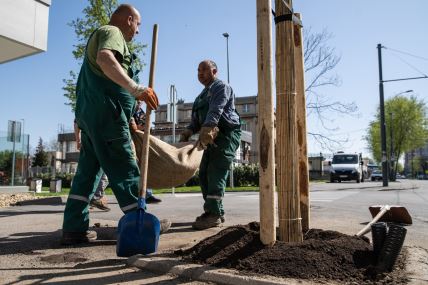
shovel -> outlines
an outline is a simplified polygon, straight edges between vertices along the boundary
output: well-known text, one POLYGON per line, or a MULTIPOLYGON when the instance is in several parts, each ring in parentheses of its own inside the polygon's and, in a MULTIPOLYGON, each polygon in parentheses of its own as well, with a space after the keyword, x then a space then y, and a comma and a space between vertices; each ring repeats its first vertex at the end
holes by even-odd
MULTIPOLYGON (((140 186, 137 211, 128 213, 120 219, 118 226, 118 232, 116 252, 119 257, 127 257, 138 254, 148 254, 156 252, 158 244, 160 232, 160 223, 157 217, 145 211, 145 199, 147 187, 147 177, 148 163, 149 147, 150 121, 151 109, 147 106, 146 113, 146 117, 143 147, 142 151, 143 155, 140 167, 140 186)), ((155 23, 153 30, 153 35, 150 70, 149 83, 149 87, 153 88, 154 82, 154 73, 157 48, 157 35, 158 27, 155 23)))
POLYGON ((412 224, 412 219, 409 213, 405 207, 396 205, 376 205, 368 207, 373 218, 371 222, 370 222, 361 230, 357 234, 358 238, 359 237, 371 231, 371 226, 375 223, 379 221, 396 223, 407 224, 412 224))

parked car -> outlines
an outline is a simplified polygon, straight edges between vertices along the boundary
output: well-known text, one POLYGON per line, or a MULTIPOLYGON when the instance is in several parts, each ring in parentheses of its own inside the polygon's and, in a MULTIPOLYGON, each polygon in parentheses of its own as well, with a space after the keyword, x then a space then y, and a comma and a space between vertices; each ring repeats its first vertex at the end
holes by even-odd
POLYGON ((406 179, 406 176, 405 175, 397 174, 396 177, 398 179, 406 179))
POLYGON ((373 170, 372 174, 371 175, 371 181, 381 181, 383 178, 382 171, 380 170, 373 170))

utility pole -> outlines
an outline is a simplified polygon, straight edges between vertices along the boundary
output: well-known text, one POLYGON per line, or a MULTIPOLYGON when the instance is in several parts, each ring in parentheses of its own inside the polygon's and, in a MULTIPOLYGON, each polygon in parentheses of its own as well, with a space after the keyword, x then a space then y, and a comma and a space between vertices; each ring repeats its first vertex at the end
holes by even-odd
POLYGON ((388 186, 388 179, 389 169, 386 154, 386 132, 384 108, 384 90, 383 85, 382 62, 382 45, 378 43, 377 47, 378 51, 379 76, 379 83, 380 105, 380 120, 381 142, 381 149, 382 175, 383 185, 384 187, 388 186))

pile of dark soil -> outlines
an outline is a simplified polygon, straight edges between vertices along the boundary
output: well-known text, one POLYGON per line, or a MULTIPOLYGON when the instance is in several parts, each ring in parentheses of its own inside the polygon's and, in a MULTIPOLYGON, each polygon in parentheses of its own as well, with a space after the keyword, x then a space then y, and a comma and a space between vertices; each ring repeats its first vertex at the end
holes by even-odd
POLYGON ((176 251, 184 260, 219 267, 236 269, 247 274, 260 274, 280 277, 315 280, 323 282, 331 280, 338 281, 342 284, 407 284, 407 279, 404 273, 405 252, 401 254, 396 264, 394 271, 390 273, 376 273, 375 266, 376 260, 368 239, 347 235, 337 232, 312 229, 305 235, 303 243, 286 243, 279 241, 272 247, 263 246, 259 238, 259 223, 253 222, 247 225, 242 225, 226 228, 217 234, 202 241, 190 249, 176 251))

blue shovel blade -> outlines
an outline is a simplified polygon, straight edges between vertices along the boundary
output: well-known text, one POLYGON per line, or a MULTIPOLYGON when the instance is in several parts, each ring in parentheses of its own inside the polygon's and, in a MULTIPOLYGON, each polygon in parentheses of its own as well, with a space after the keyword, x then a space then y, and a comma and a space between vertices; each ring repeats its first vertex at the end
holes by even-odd
POLYGON ((118 226, 117 244, 116 247, 117 256, 122 257, 127 257, 138 254, 144 254, 144 255, 156 252, 159 240, 160 230, 160 223, 157 217, 149 213, 148 214, 141 208, 136 211, 125 214, 120 220, 118 226))

